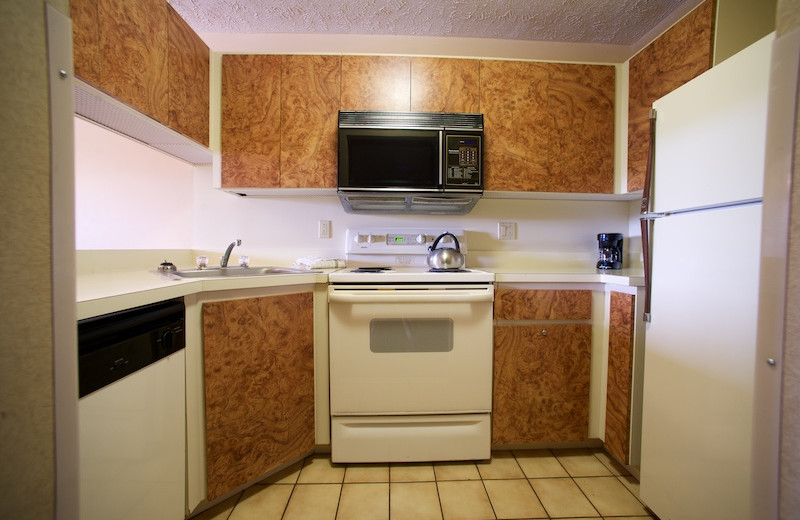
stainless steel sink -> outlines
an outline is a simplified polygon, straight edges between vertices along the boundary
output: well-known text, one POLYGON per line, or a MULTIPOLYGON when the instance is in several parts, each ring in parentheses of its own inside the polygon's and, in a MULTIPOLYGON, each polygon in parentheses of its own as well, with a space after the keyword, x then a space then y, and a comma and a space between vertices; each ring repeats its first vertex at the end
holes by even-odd
POLYGON ((183 278, 206 278, 237 277, 274 275, 291 274, 299 274, 320 273, 321 271, 298 269, 279 267, 246 267, 233 266, 229 267, 212 267, 201 269, 194 269, 178 270, 168 273, 183 278))

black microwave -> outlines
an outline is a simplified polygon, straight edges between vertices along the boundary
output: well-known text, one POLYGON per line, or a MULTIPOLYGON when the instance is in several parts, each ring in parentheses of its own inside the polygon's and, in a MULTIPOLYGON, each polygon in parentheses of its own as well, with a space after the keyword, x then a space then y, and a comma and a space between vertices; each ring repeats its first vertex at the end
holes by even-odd
POLYGON ((483 114, 469 114, 410 112, 343 111, 339 113, 338 146, 338 191, 346 210, 354 212, 360 207, 396 212, 413 211, 436 213, 464 213, 472 207, 483 192, 483 114), (461 211, 457 211, 458 206, 468 206, 461 211), (369 202, 365 206, 358 202, 369 202))

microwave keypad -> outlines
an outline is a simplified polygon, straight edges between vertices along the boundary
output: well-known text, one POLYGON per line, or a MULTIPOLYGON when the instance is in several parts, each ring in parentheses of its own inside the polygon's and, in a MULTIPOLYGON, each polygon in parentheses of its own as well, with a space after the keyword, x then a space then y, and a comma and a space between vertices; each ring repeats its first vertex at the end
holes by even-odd
POLYGON ((477 147, 467 147, 463 146, 459 148, 459 166, 476 166, 477 164, 478 152, 477 147))

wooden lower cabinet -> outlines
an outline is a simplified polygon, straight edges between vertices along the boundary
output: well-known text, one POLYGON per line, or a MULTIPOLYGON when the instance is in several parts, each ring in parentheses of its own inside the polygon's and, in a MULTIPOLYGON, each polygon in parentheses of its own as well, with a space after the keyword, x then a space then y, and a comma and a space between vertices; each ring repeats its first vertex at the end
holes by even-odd
POLYGON ((211 501, 275 468, 312 452, 315 445, 314 411, 313 304, 313 293, 303 293, 203 303, 207 479, 207 500, 211 501))
POLYGON ((616 292, 611 292, 610 309, 608 370, 606 408, 605 435, 605 449, 624 464, 629 464, 630 455, 633 353, 635 306, 634 307, 634 295, 616 292))
POLYGON ((497 445, 583 441, 588 440, 592 325, 588 324, 555 324, 551 325, 500 325, 495 327, 494 388, 492 444, 497 445))

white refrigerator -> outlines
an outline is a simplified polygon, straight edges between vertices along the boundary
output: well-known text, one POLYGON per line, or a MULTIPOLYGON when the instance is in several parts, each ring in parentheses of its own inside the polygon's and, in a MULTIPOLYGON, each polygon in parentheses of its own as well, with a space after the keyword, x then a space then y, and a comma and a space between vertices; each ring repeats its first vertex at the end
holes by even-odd
POLYGON ((646 324, 640 481, 641 498, 661 520, 749 519, 753 393, 757 321, 762 197, 770 60, 772 34, 655 102, 655 153, 649 211, 642 216, 649 229, 650 259, 651 305, 646 324))

